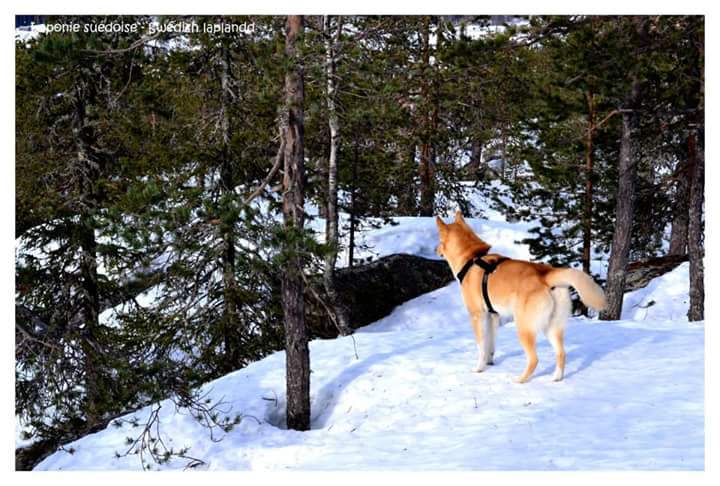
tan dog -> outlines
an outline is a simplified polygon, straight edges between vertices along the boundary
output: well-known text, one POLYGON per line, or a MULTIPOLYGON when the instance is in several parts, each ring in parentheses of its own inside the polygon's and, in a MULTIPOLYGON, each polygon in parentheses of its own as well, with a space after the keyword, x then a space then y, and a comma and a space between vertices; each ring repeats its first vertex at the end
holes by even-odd
MULTIPOLYGON (((514 316, 519 339, 527 358, 527 368, 516 380, 522 384, 529 379, 537 366, 536 335, 539 330, 543 331, 556 352, 556 367, 553 379, 558 382, 563 378, 565 362, 563 343, 564 326, 571 311, 571 302, 568 287, 572 286, 576 289, 583 303, 597 311, 605 307, 605 297, 601 288, 584 272, 569 268, 557 268, 547 265, 518 260, 507 259, 500 264, 487 276, 487 291, 490 302, 497 314, 489 313, 482 291, 482 282, 485 270, 476 264, 469 267, 461 283, 463 300, 470 315, 479 353, 476 372, 482 372, 488 364, 492 364, 499 316, 514 316)), ((487 255, 490 245, 481 240, 465 222, 459 210, 453 223, 445 224, 439 217, 435 218, 441 240, 435 252, 446 259, 454 275, 458 276, 467 262, 478 256, 485 255, 482 259, 487 264, 502 258, 497 254, 487 255)))

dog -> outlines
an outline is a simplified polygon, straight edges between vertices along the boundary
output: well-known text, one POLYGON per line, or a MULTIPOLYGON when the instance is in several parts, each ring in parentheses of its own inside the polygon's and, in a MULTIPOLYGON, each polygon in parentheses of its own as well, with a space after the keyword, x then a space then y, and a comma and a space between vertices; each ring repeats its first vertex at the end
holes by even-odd
POLYGON ((436 218, 440 241, 435 252, 447 261, 453 274, 459 279, 464 303, 469 313, 476 340, 478 352, 478 362, 473 371, 480 372, 493 363, 496 336, 500 317, 513 316, 516 324, 518 336, 527 358, 527 366, 523 373, 515 379, 519 383, 525 383, 532 375, 537 365, 536 342, 537 332, 542 330, 551 344, 556 354, 556 366, 553 377, 554 382, 563 380, 566 355, 563 346, 564 327, 571 312, 570 286, 575 288, 584 304, 598 311, 604 309, 606 302, 604 292, 590 276, 579 270, 568 268, 557 268, 544 264, 506 258, 496 254, 487 254, 491 246, 480 239, 466 223, 461 212, 456 211, 454 223, 445 224, 440 217, 436 218), (483 290, 483 279, 487 284, 483 290))

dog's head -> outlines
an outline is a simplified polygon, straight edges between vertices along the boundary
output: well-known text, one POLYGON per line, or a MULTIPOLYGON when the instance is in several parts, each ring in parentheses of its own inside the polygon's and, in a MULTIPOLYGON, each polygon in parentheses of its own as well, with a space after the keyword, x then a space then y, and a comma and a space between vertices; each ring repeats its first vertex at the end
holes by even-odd
POLYGON ((436 249, 436 254, 448 260, 461 256, 469 252, 487 252, 490 246, 479 238, 467 224, 464 219, 462 213, 458 210, 455 214, 454 222, 447 224, 438 216, 436 222, 438 229, 440 242, 436 249))

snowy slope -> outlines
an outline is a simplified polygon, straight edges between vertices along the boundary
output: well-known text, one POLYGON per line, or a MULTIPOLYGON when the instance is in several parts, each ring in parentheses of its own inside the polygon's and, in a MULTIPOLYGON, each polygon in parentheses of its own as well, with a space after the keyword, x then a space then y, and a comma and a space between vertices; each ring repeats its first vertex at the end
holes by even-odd
MULTIPOLYGON (((190 447, 188 454, 207 461, 201 468, 212 470, 239 469, 262 470, 303 469, 363 470, 614 469, 704 469, 704 327, 679 318, 677 308, 668 305, 650 319, 604 323, 571 318, 566 339, 568 362, 564 382, 551 382, 554 359, 549 343, 541 339, 538 346, 540 363, 533 379, 523 386, 510 381, 525 365, 512 323, 500 328, 496 364, 483 374, 471 373, 476 350, 456 282, 399 306, 392 314, 355 334, 356 359, 352 337, 311 342, 313 430, 305 433, 283 430, 284 352, 279 352, 206 385, 210 397, 225 402, 228 415, 241 414, 247 417, 219 442, 212 442, 207 431, 166 401, 161 408, 163 438, 173 447, 190 447)), ((60 450, 35 469, 140 469, 138 456, 114 457, 127 449, 126 440, 138 432, 127 424, 95 433, 65 447, 75 449, 74 455, 60 450)), ((662 282, 683 279, 683 266, 654 283, 642 298, 662 302, 671 290, 662 282)), ((182 469, 188 462, 177 458, 160 469, 182 469)), ((143 423, 150 409, 135 414, 143 423)))
MULTIPOLYGON (((231 418, 240 413, 245 419, 218 442, 184 410, 167 401, 161 403, 161 431, 164 442, 175 449, 189 447, 188 455, 206 461, 198 468, 216 470, 348 469, 352 470, 625 469, 702 469, 704 465, 704 326, 687 323, 687 263, 625 297, 622 321, 607 323, 572 318, 566 336, 568 359, 565 382, 550 382, 555 359, 548 343, 541 338, 538 348, 540 364, 531 382, 520 386, 511 381, 524 368, 524 357, 511 322, 499 330, 496 365, 481 374, 471 373, 477 351, 456 282, 408 302, 383 319, 358 331, 354 337, 311 342, 313 430, 304 433, 284 430, 284 352, 279 352, 206 385, 203 390, 231 418)), ((83 438, 74 443, 44 460, 36 469, 142 469, 138 456, 115 457, 129 449, 127 438, 135 438, 140 430, 126 423, 83 438)), ((395 224, 359 232, 358 241, 368 247, 358 255, 365 258, 403 252, 434 258, 437 233, 434 218, 397 218, 395 224)), ((498 252, 515 258, 530 259, 528 246, 516 243, 526 237, 531 223, 507 223, 502 215, 488 209, 481 196, 468 187, 468 198, 485 213, 485 219, 468 219, 468 224, 498 252)), ((183 469, 188 460, 175 459, 157 469, 183 469)), ((310 222, 321 240, 325 221, 316 218, 310 222)), ((152 411, 149 407, 133 415, 143 425, 152 411)))

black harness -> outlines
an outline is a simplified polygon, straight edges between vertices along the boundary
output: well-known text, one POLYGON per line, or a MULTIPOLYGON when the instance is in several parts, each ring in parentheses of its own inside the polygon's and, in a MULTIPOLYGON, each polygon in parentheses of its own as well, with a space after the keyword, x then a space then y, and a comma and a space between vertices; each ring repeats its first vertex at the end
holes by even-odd
POLYGON ((482 292, 485 303, 489 312, 495 314, 497 314, 490 301, 487 286, 488 276, 495 271, 498 266, 509 258, 505 257, 501 257, 490 262, 487 262, 481 258, 486 254, 482 253, 468 260, 456 276, 461 285, 464 278, 467 273, 474 264, 480 266, 484 271, 482 282, 482 292))

